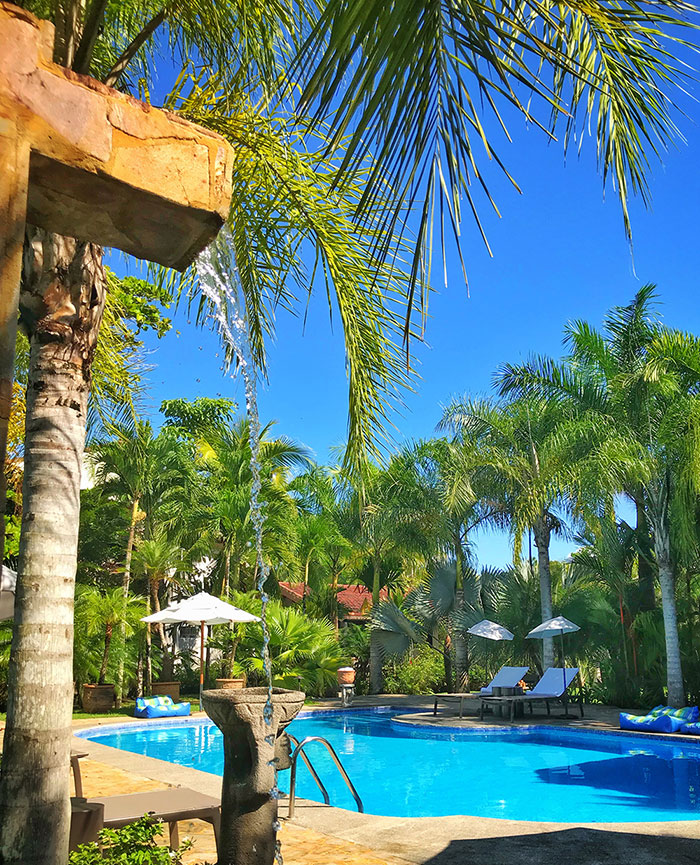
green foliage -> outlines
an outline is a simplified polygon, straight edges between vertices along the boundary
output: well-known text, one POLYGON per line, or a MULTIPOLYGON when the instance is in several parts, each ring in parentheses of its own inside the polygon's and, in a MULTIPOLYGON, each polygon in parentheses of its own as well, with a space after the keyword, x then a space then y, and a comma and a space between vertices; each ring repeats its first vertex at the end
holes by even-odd
MULTIPOLYGON (((270 642, 269 649, 273 682, 276 686, 303 690, 312 695, 323 696, 337 681, 337 668, 347 664, 347 657, 335 638, 334 626, 327 620, 310 618, 294 607, 285 607, 276 599, 268 604, 267 613, 270 642)), ((251 679, 261 683, 265 680, 262 657, 262 630, 258 628, 249 627, 240 642, 237 654, 240 663, 248 672, 251 679)), ((238 595, 238 606, 260 615, 260 601, 247 602, 238 595)))
POLYGON ((184 854, 192 847, 192 843, 188 838, 174 851, 158 843, 162 828, 162 823, 144 815, 140 820, 118 829, 101 829, 98 842, 81 845, 69 855, 68 865, 181 865, 184 854))
POLYGON ((425 694, 445 690, 443 658, 440 653, 425 645, 420 645, 410 652, 399 661, 389 661, 384 667, 385 689, 387 693, 402 694, 425 694))

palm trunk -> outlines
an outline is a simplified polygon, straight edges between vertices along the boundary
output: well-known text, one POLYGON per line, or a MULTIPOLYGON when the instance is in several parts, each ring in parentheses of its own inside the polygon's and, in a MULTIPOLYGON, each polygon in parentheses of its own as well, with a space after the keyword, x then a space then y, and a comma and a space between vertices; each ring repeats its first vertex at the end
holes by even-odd
POLYGON ((305 562, 304 577, 302 593, 302 611, 306 614, 307 593, 309 574, 309 557, 307 557, 305 562))
POLYGON ((638 557, 638 582, 640 593, 640 609, 646 611, 652 610, 656 607, 655 584, 655 574, 651 558, 651 540, 648 522, 644 505, 643 494, 640 490, 636 503, 636 528, 637 542, 643 554, 638 557))
POLYGON ((657 561, 661 591, 667 661, 667 678, 668 704, 677 707, 684 707, 686 700, 682 669, 678 631, 675 592, 675 582, 670 553, 670 539, 668 531, 661 531, 657 529, 654 533, 655 537, 655 550, 657 561))
POLYGON ((224 554, 224 575, 222 589, 222 596, 227 600, 229 599, 230 585, 230 555, 227 553, 224 554))
MULTIPOLYGON (((376 630, 372 629, 370 636, 370 690, 372 694, 382 693, 384 684, 383 678, 381 648, 379 634, 376 630)), ((380 600, 380 562, 376 555, 373 562, 373 606, 378 604, 380 600)))
MULTIPOLYGON (((124 597, 128 598, 130 583, 131 564, 135 538, 135 531, 137 520, 139 504, 139 500, 137 496, 133 501, 129 533, 126 550, 124 576, 123 574, 122 586, 124 597)), ((123 688, 125 661, 123 651, 119 661, 116 692, 116 707, 120 709, 123 699, 123 688)), ((120 626, 120 636, 122 644, 125 649, 126 637, 126 623, 122 622, 120 626)))
MULTIPOLYGON (((152 625, 149 621, 146 626, 146 631, 145 672, 145 690, 146 696, 152 696, 152 690, 153 677, 152 666, 152 625)), ((150 594, 147 589, 146 594, 146 614, 150 616, 151 608, 150 594)))
MULTIPOLYGON (((543 516, 533 527, 534 536, 538 554, 538 568, 540 591, 540 599, 542 622, 553 618, 549 547, 550 539, 550 530, 543 516)), ((554 643, 552 639, 548 638, 543 640, 542 656, 544 670, 554 666, 554 643)))
POLYGON ((25 249, 24 278, 20 303, 23 323, 30 337, 30 365, 28 381, 23 498, 24 507, 15 609, 15 622, 8 677, 8 708, 0 786, 0 860, 7 865, 66 865, 70 819, 69 765, 73 698, 73 612, 80 504, 80 486, 91 363, 105 299, 105 281, 100 247, 34 230, 25 249))
POLYGON ((113 627, 111 624, 107 624, 105 631, 105 636, 103 657, 98 679, 98 684, 101 685, 105 684, 106 673, 108 664, 111 641, 112 637, 113 627))
MULTIPOLYGON (((163 623, 156 623, 156 628, 161 644, 162 656, 161 681, 171 681, 174 675, 173 664, 173 658, 166 635, 163 623)), ((154 612, 160 612, 160 603, 158 594, 159 580, 151 580, 151 589, 154 607, 154 612)))
POLYGON ((333 607, 333 622, 336 640, 339 638, 339 628, 338 605, 338 574, 334 571, 331 577, 331 586, 333 594, 333 599, 332 603, 333 607))
MULTIPOLYGON (((467 638, 462 629, 457 629, 454 635, 456 691, 465 693, 468 689, 468 651, 467 638)), ((455 559, 456 571, 455 594, 455 610, 458 614, 464 609, 463 566, 461 543, 458 533, 455 538, 455 559)))

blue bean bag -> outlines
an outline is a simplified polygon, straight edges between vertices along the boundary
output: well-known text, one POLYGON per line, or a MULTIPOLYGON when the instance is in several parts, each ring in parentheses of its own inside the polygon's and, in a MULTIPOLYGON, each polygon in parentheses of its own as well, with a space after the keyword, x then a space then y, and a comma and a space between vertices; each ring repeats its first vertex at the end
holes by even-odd
POLYGON ((188 716, 190 713, 190 702, 175 703, 170 696, 158 696, 147 698, 137 698, 134 716, 140 718, 154 718, 167 717, 188 716))
POLYGON ((700 723, 696 722, 684 724, 680 731, 681 733, 700 736, 700 723))
POLYGON ((680 731, 686 724, 685 720, 669 714, 661 714, 641 716, 622 712, 619 717, 620 729, 647 732, 675 733, 680 731))

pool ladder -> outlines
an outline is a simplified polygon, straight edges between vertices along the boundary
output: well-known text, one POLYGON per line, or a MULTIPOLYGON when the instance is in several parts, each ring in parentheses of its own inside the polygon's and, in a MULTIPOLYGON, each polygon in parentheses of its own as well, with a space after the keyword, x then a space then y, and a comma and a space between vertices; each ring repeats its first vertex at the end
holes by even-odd
POLYGON ((307 745, 312 742, 318 742, 325 746, 339 771, 345 783, 353 797, 360 813, 364 813, 363 803, 333 747, 327 739, 317 736, 308 736, 300 742, 293 735, 288 734, 289 739, 295 747, 291 757, 291 769, 289 799, 289 818, 293 818, 295 809, 296 797, 296 780, 297 762, 300 755, 321 793, 325 804, 330 805, 329 794, 310 760, 304 750, 307 745))

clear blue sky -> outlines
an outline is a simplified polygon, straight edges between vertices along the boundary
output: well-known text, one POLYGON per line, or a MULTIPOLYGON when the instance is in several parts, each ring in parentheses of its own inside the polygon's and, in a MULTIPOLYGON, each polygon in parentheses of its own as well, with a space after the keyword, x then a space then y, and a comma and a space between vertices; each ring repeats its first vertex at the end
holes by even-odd
MULTIPOLYGON (((570 157, 566 166, 559 143, 549 143, 539 131, 513 127, 514 144, 501 146, 499 153, 522 188, 521 196, 498 180, 494 186, 503 218, 499 219, 482 209, 494 257, 490 259, 472 222, 464 222, 463 243, 470 285, 467 295, 455 250, 448 248, 449 288, 441 287, 441 268, 436 266, 426 345, 413 345, 422 378, 417 394, 407 394, 405 410, 394 417, 397 441, 432 435, 442 405, 454 394, 488 392, 494 370, 502 361, 518 361, 534 352, 560 355, 562 326, 570 319, 583 318, 597 325, 610 305, 627 302, 643 282, 656 282, 660 289, 665 320, 673 326, 700 332, 696 284, 699 264, 700 184, 697 167, 700 154, 700 133, 691 121, 681 124, 688 142, 665 155, 663 164, 652 164, 653 210, 645 211, 640 202, 632 202, 634 256, 625 238, 619 206, 610 189, 605 201, 595 165, 593 142, 586 140, 581 158, 570 157)), ((320 462, 330 460, 329 449, 346 439, 347 389, 341 332, 331 330, 323 293, 313 299, 304 332, 302 320, 280 312, 276 341, 269 351, 270 380, 259 396, 262 420, 277 419, 279 432, 297 438, 311 448, 320 462)), ((239 385, 222 377, 217 338, 188 324, 185 312, 177 314, 173 331, 161 340, 149 339, 150 361, 158 366, 150 375, 149 412, 156 412, 162 398, 224 395, 240 399, 239 385)), ((477 539, 477 553, 481 564, 502 565, 511 559, 508 537, 490 533, 477 539)), ((573 546, 571 542, 554 542, 552 554, 563 557, 573 546)), ((690 108, 695 118, 700 116, 696 106, 690 108)))

